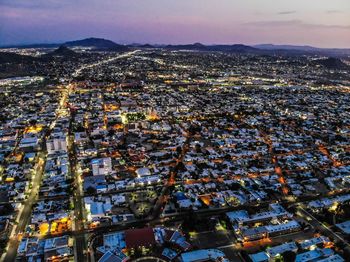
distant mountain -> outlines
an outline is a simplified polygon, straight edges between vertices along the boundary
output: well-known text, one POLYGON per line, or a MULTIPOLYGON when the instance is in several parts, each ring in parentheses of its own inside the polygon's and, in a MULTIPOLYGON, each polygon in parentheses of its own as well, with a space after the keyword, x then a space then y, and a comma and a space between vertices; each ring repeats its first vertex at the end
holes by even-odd
POLYGON ((216 45, 208 46, 209 51, 217 51, 239 53, 254 53, 252 54, 262 53, 259 49, 249 46, 241 44, 235 44, 231 45, 216 45))
POLYGON ((318 55, 332 57, 350 57, 350 49, 324 48, 319 48, 306 45, 285 45, 263 44, 252 46, 237 44, 228 45, 224 44, 212 45, 205 45, 201 43, 174 45, 160 45, 140 44, 136 43, 128 45, 120 45, 110 40, 99 38, 92 38, 81 39, 83 40, 70 41, 60 44, 37 44, 18 46, 8 46, 7 48, 13 47, 18 48, 57 48, 61 45, 71 48, 83 47, 88 48, 94 51, 111 51, 122 52, 137 48, 145 48, 149 49, 154 48, 162 48, 170 50, 183 50, 221 52, 241 53, 261 55, 295 56, 312 55, 318 55))
POLYGON ((82 47, 91 48, 92 50, 101 51, 126 51, 128 50, 128 46, 118 44, 110 40, 99 38, 87 38, 81 40, 69 41, 64 43, 44 44, 31 44, 21 45, 3 46, 3 48, 57 48, 61 46, 62 45, 73 48, 76 47, 82 47))
POLYGON ((256 48, 240 44, 228 45, 204 45, 200 43, 193 43, 195 44, 179 45, 168 45, 163 48, 169 49, 180 50, 185 50, 206 51, 213 51, 241 53, 250 53, 248 52, 255 53, 260 53, 260 50, 256 48))
POLYGON ((63 57, 74 57, 78 55, 78 54, 64 45, 61 45, 59 48, 51 52, 44 55, 46 57, 58 57, 56 56, 63 57))
POLYGON ((350 70, 350 66, 349 66, 343 62, 339 59, 338 58, 330 57, 331 58, 322 59, 318 59, 313 61, 312 64, 316 65, 320 65, 328 69, 337 70, 350 70))
POLYGON ((261 45, 256 45, 253 47, 263 50, 274 52, 280 54, 287 54, 298 55, 307 54, 311 55, 314 54, 318 55, 335 56, 349 56, 350 54, 350 49, 342 48, 319 48, 306 45, 285 45, 263 44, 259 44, 261 45))
POLYGON ((163 47, 167 49, 186 50, 192 50, 205 51, 206 47, 206 46, 200 43, 196 43, 192 44, 176 45, 167 45, 163 47))
POLYGON ((146 43, 148 44, 136 43, 133 43, 126 45, 131 48, 154 48, 157 47, 150 44, 146 43))
POLYGON ((283 45, 265 44, 261 44, 257 45, 254 45, 255 48, 266 50, 293 50, 308 51, 312 51, 319 50, 319 48, 317 48, 310 46, 305 45, 301 46, 293 45, 283 45))
POLYGON ((156 48, 152 45, 148 44, 143 44, 145 45, 141 45, 138 47, 145 48, 156 48))
POLYGON ((145 44, 135 43, 131 43, 133 44, 129 44, 128 47, 131 48, 157 48, 157 46, 154 46, 150 44, 145 44))
POLYGON ((123 45, 117 44, 113 41, 100 38, 87 38, 85 39, 73 41, 65 42, 64 45, 68 47, 89 47, 95 50, 114 51, 127 51, 128 47, 123 45))

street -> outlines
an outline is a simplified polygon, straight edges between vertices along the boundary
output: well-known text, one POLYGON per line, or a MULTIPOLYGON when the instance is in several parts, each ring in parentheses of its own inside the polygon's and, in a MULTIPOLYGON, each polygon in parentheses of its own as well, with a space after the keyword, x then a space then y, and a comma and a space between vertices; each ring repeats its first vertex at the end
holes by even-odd
MULTIPOLYGON (((32 180, 32 187, 30 190, 27 200, 23 204, 21 209, 18 213, 16 219, 15 224, 9 237, 9 241, 6 252, 3 256, 3 261, 15 261, 17 253, 18 246, 20 242, 22 235, 25 231, 27 225, 30 221, 32 210, 33 204, 37 202, 40 187, 45 167, 46 151, 42 149, 38 154, 38 161, 35 166, 34 171, 34 177, 32 180)), ((67 98, 67 93, 64 93, 58 105, 58 110, 63 107, 67 98)), ((46 137, 49 135, 54 127, 56 120, 58 116, 56 114, 56 119, 52 122, 46 133, 46 137)), ((46 141, 42 141, 43 146, 46 141)))

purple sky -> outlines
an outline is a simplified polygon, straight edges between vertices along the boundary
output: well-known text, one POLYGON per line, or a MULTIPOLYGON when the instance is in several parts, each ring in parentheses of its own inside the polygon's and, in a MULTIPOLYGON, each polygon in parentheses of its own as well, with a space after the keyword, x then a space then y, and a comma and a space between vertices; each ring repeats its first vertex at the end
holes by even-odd
POLYGON ((59 42, 79 39, 93 36, 107 38, 119 43, 187 43, 200 42, 208 44, 217 43, 232 43, 255 44, 265 43, 309 45, 321 47, 345 47, 350 48, 350 0, 0 0, 0 45, 30 43, 59 42))

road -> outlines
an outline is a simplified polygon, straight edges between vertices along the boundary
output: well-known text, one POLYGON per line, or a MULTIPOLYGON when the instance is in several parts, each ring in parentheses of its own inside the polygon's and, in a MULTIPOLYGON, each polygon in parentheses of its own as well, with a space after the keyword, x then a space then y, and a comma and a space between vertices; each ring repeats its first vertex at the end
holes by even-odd
MULTIPOLYGON (((161 223, 182 221, 189 214, 186 212, 182 212, 180 213, 170 214, 160 218, 149 217, 145 219, 121 223, 120 224, 104 226, 92 229, 87 228, 79 230, 74 230, 71 232, 65 233, 73 236, 79 240, 77 241, 82 241, 77 246, 78 249, 83 250, 87 250, 85 244, 85 237, 90 234, 102 234, 107 233, 113 231, 119 231, 134 227, 151 226, 161 224, 161 223)), ((219 215, 231 211, 235 210, 239 210, 246 207, 246 205, 237 205, 239 206, 217 208, 203 209, 196 211, 196 214, 201 217, 209 217, 215 215, 219 215)), ((317 219, 304 210, 304 214, 315 220, 312 224, 316 229, 320 227, 325 227, 324 225, 317 221, 317 219)), ((327 232, 324 234, 327 236, 331 236, 345 243, 347 242, 332 231, 326 227, 327 232)), ((272 202, 268 201, 263 201, 256 205, 252 205, 258 210, 262 208, 265 208, 272 202)), ((292 206, 303 205, 303 201, 298 203, 294 203, 292 206)), ((286 200, 279 202, 287 204, 290 203, 286 200)), ((53 237, 49 234, 43 238, 48 238, 53 237)), ((75 209, 79 210, 80 208, 75 209)), ((78 253, 82 254, 81 252, 78 253)))
POLYGON ((30 220, 31 216, 32 208, 33 204, 35 203, 39 192, 41 180, 43 175, 45 160, 42 152, 35 168, 35 173, 34 178, 32 181, 32 188, 30 193, 27 199, 23 204, 22 208, 19 213, 16 220, 18 224, 14 226, 14 227, 11 233, 7 251, 4 258, 4 261, 15 261, 17 253, 17 249, 20 241, 19 235, 25 231, 26 226, 30 220))
POLYGON ((348 242, 342 237, 338 234, 336 233, 324 224, 322 223, 316 218, 306 210, 301 206, 303 205, 297 205, 297 210, 304 216, 309 218, 309 221, 308 221, 313 227, 317 229, 324 235, 340 242, 344 243, 347 248, 350 248, 350 246, 348 242))
POLYGON ((119 59, 126 58, 130 57, 140 51, 141 50, 136 50, 134 51, 133 51, 121 54, 117 56, 100 61, 92 64, 87 64, 82 66, 75 70, 76 71, 72 73, 72 77, 77 77, 84 69, 91 68, 103 65, 119 59))
MULTIPOLYGON (((30 221, 32 210, 33 204, 37 201, 42 178, 44 171, 46 157, 47 153, 42 149, 38 154, 38 161, 34 168, 34 177, 32 180, 32 187, 30 191, 27 200, 23 204, 22 208, 19 212, 16 218, 15 224, 10 235, 6 253, 4 254, 3 261, 15 261, 17 253, 18 246, 20 242, 20 238, 21 234, 25 231, 27 225, 30 221)), ((42 144, 44 145, 46 141, 45 138, 49 136, 51 132, 55 125, 58 116, 57 114, 55 120, 51 123, 49 128, 44 136, 42 144)), ((60 110, 66 102, 68 95, 67 93, 63 93, 59 105, 57 109, 60 110)))
MULTIPOLYGON (((169 178, 164 185, 159 197, 158 197, 157 201, 154 206, 152 212, 148 218, 149 219, 151 220, 159 217, 162 211, 162 208, 166 203, 168 199, 171 194, 170 189, 171 186, 175 185, 177 176, 178 170, 172 170, 169 175, 169 178)), ((176 160, 176 164, 183 162, 183 160, 188 150, 190 142, 192 137, 188 134, 185 141, 182 146, 180 154, 176 160)))
MULTIPOLYGON (((71 125, 74 119, 72 115, 70 115, 70 126, 68 134, 67 142, 67 146, 70 165, 70 170, 71 174, 74 178, 74 192, 73 196, 74 212, 74 230, 79 231, 84 231, 84 222, 85 220, 83 202, 83 195, 82 182, 79 169, 77 165, 75 148, 74 147, 74 135, 72 131, 71 125)), ((74 242, 74 253, 75 261, 82 262, 86 261, 85 252, 87 247, 86 243, 85 234, 75 235, 74 242)), ((65 103, 68 102, 68 98, 69 94, 73 91, 73 85, 68 85, 66 96, 65 103)))
MULTIPOLYGON (((82 182, 80 174, 75 157, 74 147, 73 140, 73 136, 70 134, 68 141, 68 145, 69 155, 70 161, 71 171, 75 178, 74 183, 75 188, 73 197, 74 209, 74 224, 75 230, 80 231, 84 230, 84 225, 85 217, 84 215, 83 198, 82 182)), ((85 252, 87 248, 85 234, 80 235, 76 235, 74 244, 75 246, 74 251, 75 257, 77 262, 82 262, 86 261, 85 252)))

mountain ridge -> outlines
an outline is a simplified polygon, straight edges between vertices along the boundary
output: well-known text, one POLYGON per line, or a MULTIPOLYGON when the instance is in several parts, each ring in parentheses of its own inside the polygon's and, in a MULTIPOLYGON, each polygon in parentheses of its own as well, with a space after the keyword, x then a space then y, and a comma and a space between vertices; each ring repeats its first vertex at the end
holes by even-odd
POLYGON ((138 44, 122 45, 107 39, 92 37, 77 40, 69 41, 59 44, 37 44, 18 46, 14 46, 2 47, 5 48, 57 48, 63 45, 70 48, 75 48, 82 47, 89 48, 93 51, 109 51, 122 52, 137 48, 146 48, 150 49, 155 48, 161 48, 171 50, 185 50, 200 51, 223 52, 242 53, 266 55, 288 55, 292 56, 305 55, 320 55, 340 57, 350 56, 350 49, 342 48, 320 48, 307 45, 285 45, 265 44, 255 45, 233 44, 214 44, 208 45, 200 43, 186 44, 150 45, 152 44, 138 44))

